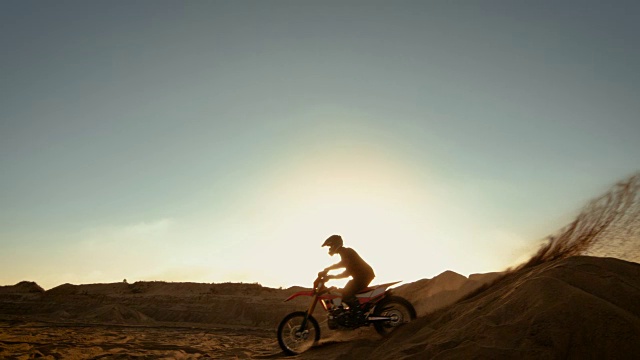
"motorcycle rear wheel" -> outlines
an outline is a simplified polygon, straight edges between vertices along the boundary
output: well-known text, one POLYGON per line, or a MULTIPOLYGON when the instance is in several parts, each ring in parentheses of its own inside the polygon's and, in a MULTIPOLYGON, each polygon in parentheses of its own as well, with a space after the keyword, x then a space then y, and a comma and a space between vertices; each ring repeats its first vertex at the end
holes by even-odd
POLYGON ((372 316, 381 317, 391 317, 393 320, 375 322, 374 326, 376 330, 380 335, 385 336, 391 333, 399 326, 416 319, 416 312, 412 304, 404 298, 397 296, 390 296, 377 303, 372 316))
POLYGON ((311 316, 308 317, 306 324, 305 329, 301 329, 302 322, 307 315, 306 312, 298 311, 289 314, 282 320, 278 327, 277 335, 279 344, 283 351, 290 355, 294 355, 302 353, 312 347, 320 338, 320 328, 318 322, 311 316))

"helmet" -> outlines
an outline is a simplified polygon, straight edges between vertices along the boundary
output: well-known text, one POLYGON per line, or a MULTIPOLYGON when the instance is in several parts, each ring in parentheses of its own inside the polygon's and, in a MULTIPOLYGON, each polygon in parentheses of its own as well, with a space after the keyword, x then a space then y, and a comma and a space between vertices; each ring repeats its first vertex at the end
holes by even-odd
POLYGON ((322 247, 327 246, 329 246, 329 253, 330 255, 334 255, 338 249, 342 247, 343 245, 343 240, 341 236, 339 235, 333 235, 328 238, 325 241, 322 246, 322 247))

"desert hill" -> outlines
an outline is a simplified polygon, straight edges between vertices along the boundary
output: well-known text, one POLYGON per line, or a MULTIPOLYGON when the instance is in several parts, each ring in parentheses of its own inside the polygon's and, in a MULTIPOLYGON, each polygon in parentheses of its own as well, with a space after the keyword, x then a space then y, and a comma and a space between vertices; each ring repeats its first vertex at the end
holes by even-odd
POLYGON ((501 359, 524 358, 530 359, 549 358, 615 358, 619 359, 636 358, 640 350, 640 264, 612 258, 577 256, 544 263, 534 267, 521 269, 505 276, 491 286, 456 304, 418 319, 399 330, 383 341, 362 340, 331 347, 320 347, 303 355, 304 359, 337 358, 416 359, 451 359, 482 358, 501 359))
POLYGON ((14 285, 6 286, 0 286, 0 294, 34 294, 43 293, 45 290, 36 283, 27 281, 23 281, 14 285))
MULTIPOLYGON (((129 324, 182 323, 194 323, 208 325, 243 326, 273 329, 288 312, 307 309, 309 299, 299 298, 287 303, 282 301, 288 296, 305 288, 274 289, 255 284, 229 283, 216 284, 196 283, 177 283, 157 281, 150 282, 89 284, 80 285, 64 284, 45 291, 35 283, 24 281, 12 286, 0 287, 0 318, 13 319, 17 318, 36 321, 129 324)), ((430 279, 426 279, 403 285, 394 290, 414 303, 421 315, 451 304, 492 279, 492 274, 480 278, 488 281, 471 280, 450 270, 430 279)), ((324 314, 318 314, 320 319, 324 319, 324 314)))
POLYGON ((64 284, 46 291, 42 290, 37 284, 25 282, 0 288, 0 319, 18 319, 37 321, 57 321, 97 323, 140 324, 162 322, 193 323, 237 326, 264 327, 272 327, 287 313, 305 307, 299 302, 283 303, 283 299, 290 295, 291 291, 268 288, 257 284, 241 284, 231 283, 215 284, 193 283, 173 283, 157 281, 151 282, 90 284, 80 285, 64 284))
POLYGON ((468 278, 452 271, 446 271, 431 279, 424 279, 397 287, 393 292, 407 299, 413 304, 419 317, 452 304, 476 290, 493 282, 504 274, 499 272, 483 274, 472 274, 468 278))

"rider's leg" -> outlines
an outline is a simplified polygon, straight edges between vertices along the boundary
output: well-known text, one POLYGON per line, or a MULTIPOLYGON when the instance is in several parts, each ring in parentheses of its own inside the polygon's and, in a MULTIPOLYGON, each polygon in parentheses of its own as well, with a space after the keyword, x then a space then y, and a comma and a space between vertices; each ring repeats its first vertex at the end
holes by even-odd
POLYGON ((346 285, 342 293, 342 301, 348 305, 352 309, 358 308, 359 304, 355 294, 359 291, 367 287, 373 278, 365 277, 354 276, 346 285))
POLYGON ((354 278, 347 283, 342 292, 342 302, 347 304, 351 310, 352 309, 357 305, 357 297, 356 299, 355 294, 359 289, 356 287, 359 285, 355 280, 354 278))

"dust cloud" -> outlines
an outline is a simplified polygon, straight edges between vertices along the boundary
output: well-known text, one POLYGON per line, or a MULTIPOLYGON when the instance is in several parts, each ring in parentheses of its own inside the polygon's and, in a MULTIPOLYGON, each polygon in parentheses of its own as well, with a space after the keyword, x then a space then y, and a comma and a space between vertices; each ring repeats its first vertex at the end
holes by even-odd
POLYGON ((585 255, 601 257, 611 257, 634 262, 640 262, 640 172, 616 184, 605 194, 591 201, 580 213, 575 220, 563 228, 557 233, 549 236, 541 248, 526 262, 518 267, 519 269, 532 267, 546 262, 578 255, 585 255))

